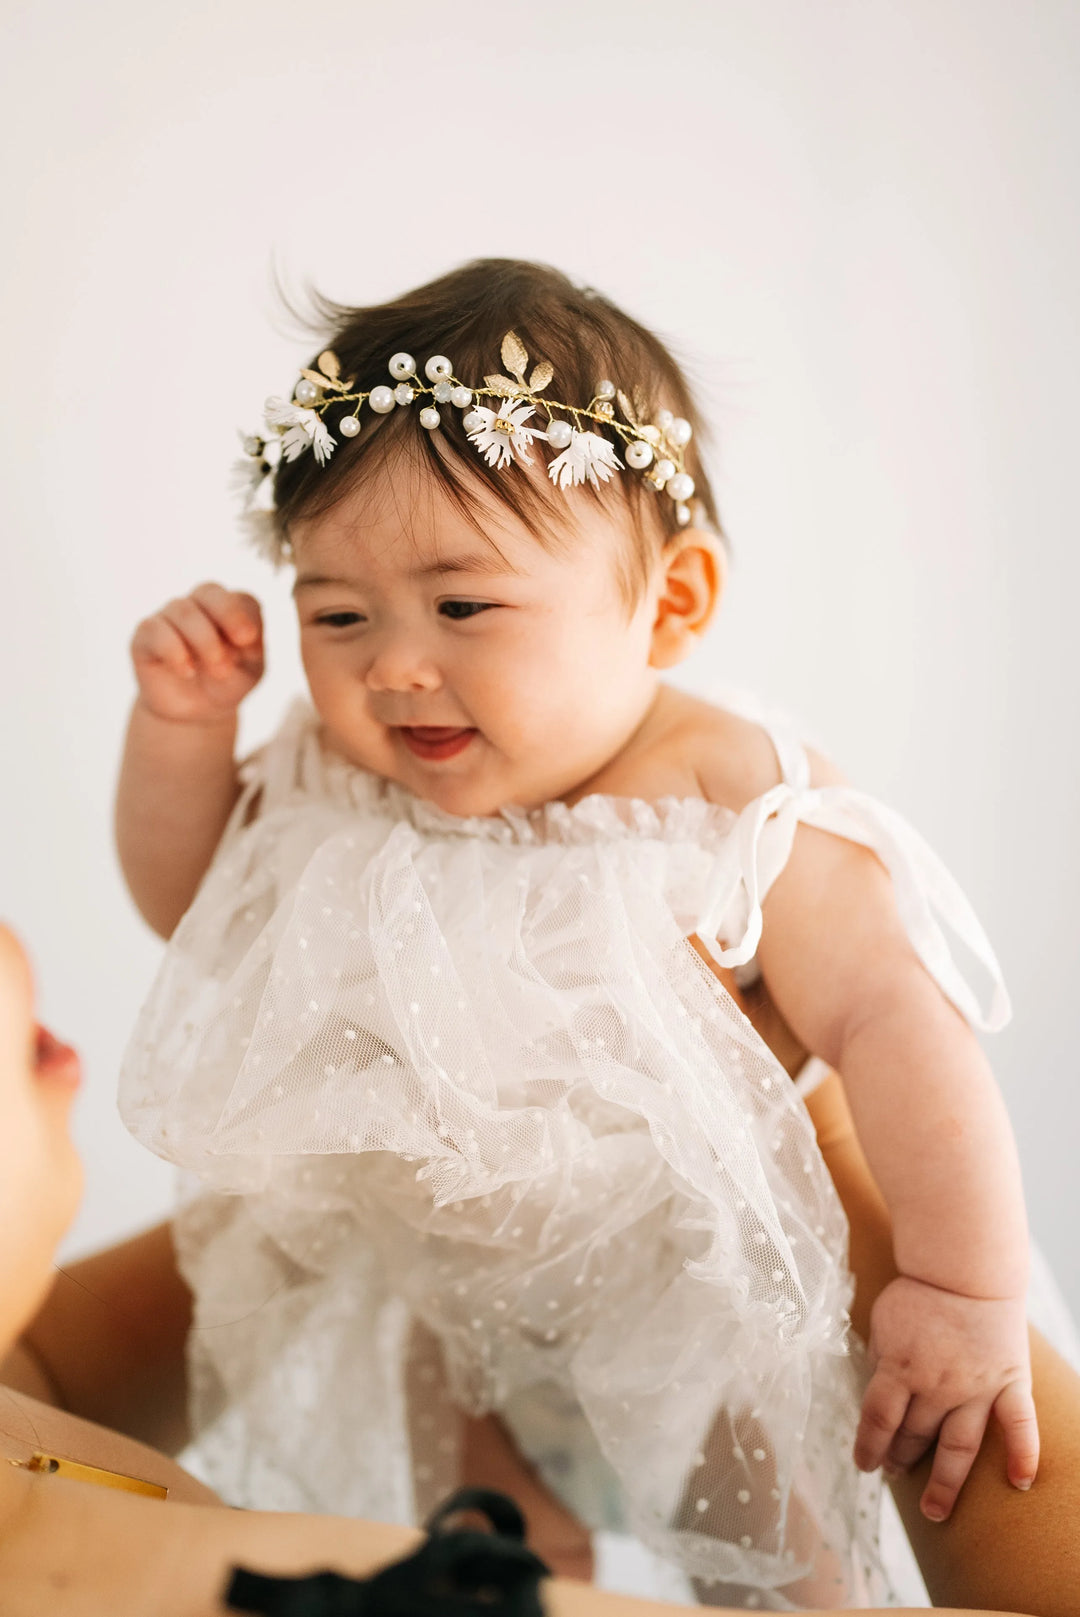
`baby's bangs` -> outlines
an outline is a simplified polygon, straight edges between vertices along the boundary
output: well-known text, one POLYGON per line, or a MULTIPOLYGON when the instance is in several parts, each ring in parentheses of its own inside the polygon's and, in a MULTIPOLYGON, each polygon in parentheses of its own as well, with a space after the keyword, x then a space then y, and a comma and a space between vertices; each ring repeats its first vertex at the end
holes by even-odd
POLYGON ((392 415, 370 421, 361 437, 348 445, 352 464, 336 492, 335 502, 370 478, 382 477, 391 491, 396 481, 414 471, 428 476, 489 546, 499 551, 489 531, 493 500, 514 515, 544 549, 554 554, 567 554, 572 547, 573 533, 565 500, 543 475, 535 449, 531 465, 522 466, 519 460, 501 471, 487 465, 469 441, 459 418, 445 411, 441 427, 431 432, 418 424, 419 405, 398 408, 392 415))
POLYGON ((279 510, 284 533, 291 522, 323 515, 365 485, 379 479, 390 500, 404 513, 407 503, 392 500, 394 487, 426 475, 464 517, 484 543, 505 560, 489 529, 493 500, 517 518, 546 553, 564 557, 571 555, 577 538, 574 505, 582 499, 601 505, 617 502, 629 516, 632 532, 616 554, 616 582, 628 612, 632 612, 644 589, 651 563, 661 552, 664 537, 657 522, 649 523, 648 505, 657 498, 639 479, 615 479, 599 488, 588 483, 563 491, 547 478, 543 451, 536 445, 526 466, 519 459, 506 468, 490 467, 469 440, 459 418, 446 411, 442 425, 432 432, 419 425, 417 405, 400 407, 387 416, 369 417, 358 438, 343 439, 334 428, 349 407, 331 405, 323 417, 332 434, 341 440, 332 462, 279 510))

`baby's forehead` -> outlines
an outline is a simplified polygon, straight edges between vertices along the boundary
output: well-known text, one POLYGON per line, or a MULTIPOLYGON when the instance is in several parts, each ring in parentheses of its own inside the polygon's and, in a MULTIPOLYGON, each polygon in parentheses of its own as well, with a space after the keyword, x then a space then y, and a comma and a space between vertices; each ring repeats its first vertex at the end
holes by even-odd
MULTIPOLYGON (((535 521, 500 498, 484 479, 450 486, 432 470, 404 456, 396 456, 386 466, 369 469, 326 510, 293 520, 289 531, 299 572, 313 563, 361 564, 389 569, 411 577, 462 572, 533 576, 580 558, 583 545, 607 555, 620 526, 616 516, 589 499, 573 502, 562 495, 551 507, 541 506, 535 521)), ((527 470, 517 465, 507 475, 523 476, 527 470)))
POLYGON ((292 524, 294 556, 300 573, 307 567, 331 563, 345 571, 350 567, 392 572, 411 579, 462 571, 497 574, 529 573, 530 551, 539 548, 527 535, 507 534, 505 524, 478 513, 478 521, 470 522, 451 502, 368 500, 360 490, 323 513, 292 524))

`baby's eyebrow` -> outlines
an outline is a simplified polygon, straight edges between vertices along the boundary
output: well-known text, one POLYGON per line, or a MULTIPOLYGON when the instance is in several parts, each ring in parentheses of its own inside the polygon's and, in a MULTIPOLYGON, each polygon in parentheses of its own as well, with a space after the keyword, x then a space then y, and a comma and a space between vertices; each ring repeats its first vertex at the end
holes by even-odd
MULTIPOLYGON (((504 559, 492 553, 476 553, 445 557, 407 569, 407 576, 411 578, 422 578, 443 574, 459 572, 497 575, 517 572, 504 559)), ((346 585, 357 582, 343 577, 311 573, 298 576, 293 587, 294 596, 300 589, 326 585, 346 585)))
POLYGON ((427 577, 443 573, 462 572, 489 574, 501 574, 517 571, 501 557, 492 552, 463 554, 442 558, 409 570, 409 577, 427 577))

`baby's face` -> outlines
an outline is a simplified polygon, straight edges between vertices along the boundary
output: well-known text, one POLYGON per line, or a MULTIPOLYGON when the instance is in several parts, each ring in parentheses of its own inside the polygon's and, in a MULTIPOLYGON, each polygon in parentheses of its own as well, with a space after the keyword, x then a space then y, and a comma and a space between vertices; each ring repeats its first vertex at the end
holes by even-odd
POLYGON ((0 1351, 7 1347, 35 1311, 49 1284, 56 1245, 72 1219, 83 1184, 80 1165, 68 1132, 69 1109, 78 1084, 79 1064, 75 1053, 38 1027, 34 1019, 32 979, 26 957, 14 934, 0 926, 0 1351))
MULTIPOLYGON (((617 496, 604 503, 567 494, 568 546, 557 555, 545 550, 511 511, 487 495, 480 518, 505 563, 431 477, 399 460, 391 475, 373 475, 327 513, 292 524, 301 648, 312 697, 332 744, 355 763, 399 783, 455 815, 491 815, 508 803, 531 807, 568 794, 617 754, 643 721, 657 693, 657 673, 648 663, 659 582, 654 579, 630 618, 617 589, 615 565, 629 519, 617 496), (446 737, 426 737, 425 727, 443 727, 446 737)), ((527 475, 515 466, 506 475, 527 475)))

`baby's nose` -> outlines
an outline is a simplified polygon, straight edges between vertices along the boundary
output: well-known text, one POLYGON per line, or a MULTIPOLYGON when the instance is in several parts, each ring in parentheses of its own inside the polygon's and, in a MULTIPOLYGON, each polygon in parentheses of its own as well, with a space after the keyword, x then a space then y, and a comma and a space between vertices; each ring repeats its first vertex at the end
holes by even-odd
POLYGON ((442 682, 440 673, 430 658, 424 655, 421 649, 401 636, 387 642, 379 648, 368 667, 365 682, 371 691, 412 691, 437 689, 442 682))

